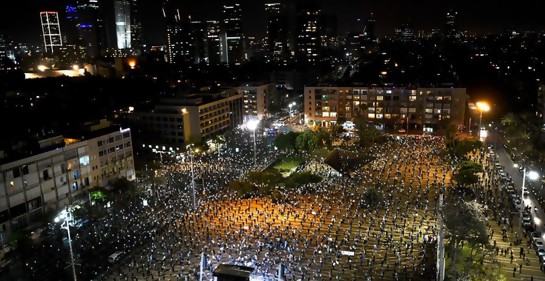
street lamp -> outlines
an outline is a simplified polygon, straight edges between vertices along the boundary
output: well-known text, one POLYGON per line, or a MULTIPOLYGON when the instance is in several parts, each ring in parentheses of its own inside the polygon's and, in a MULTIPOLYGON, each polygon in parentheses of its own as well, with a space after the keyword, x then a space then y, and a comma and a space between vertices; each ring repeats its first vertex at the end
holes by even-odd
MULTIPOLYGON (((193 206, 194 212, 196 209, 196 197, 194 172, 193 159, 193 151, 189 151, 190 158, 191 172, 192 184, 191 182, 192 187, 193 199, 193 206)), ((199 151, 198 147, 195 151, 197 154, 199 151)), ((191 145, 187 147, 190 148, 193 146, 191 145)))
POLYGON ((291 118, 292 116, 292 106, 293 108, 296 104, 297 103, 293 102, 288 105, 289 109, 289 114, 291 118))
POLYGON ((73 222, 73 219, 72 212, 74 208, 78 208, 80 206, 67 206, 65 212, 64 210, 64 215, 61 211, 61 218, 57 217, 53 220, 56 222, 60 222, 62 217, 64 219, 62 225, 61 223, 61 228, 66 229, 68 238, 71 261, 71 265, 73 274, 73 280, 76 281, 77 279, 75 265, 74 257, 73 252, 71 236, 70 231, 70 226, 73 222))
MULTIPOLYGON (((535 180, 539 178, 539 174, 537 172, 533 171, 529 171, 527 175, 526 171, 526 167, 524 167, 523 170, 523 174, 521 192, 521 198, 519 216, 519 223, 522 228, 522 217, 524 204, 523 200, 524 196, 525 185, 526 179, 526 175, 531 180, 535 180)), ((515 164, 515 168, 519 166, 515 164)))
POLYGON ((254 146, 253 150, 254 158, 254 167, 256 164, 256 130, 259 123, 259 120, 255 119, 251 119, 253 120, 249 120, 247 124, 247 128, 252 131, 253 131, 253 146, 254 146))
POLYGON ((483 111, 487 112, 490 110, 490 106, 485 102, 477 102, 476 105, 479 110, 480 113, 479 118, 479 127, 478 131, 479 133, 479 137, 481 137, 481 129, 482 117, 483 111))

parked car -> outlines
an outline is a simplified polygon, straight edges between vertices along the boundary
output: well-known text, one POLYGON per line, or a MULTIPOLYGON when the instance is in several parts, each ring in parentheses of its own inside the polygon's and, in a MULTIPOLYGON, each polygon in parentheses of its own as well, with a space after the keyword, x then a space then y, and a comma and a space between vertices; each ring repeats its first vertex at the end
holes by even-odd
POLYGON ((541 248, 544 248, 543 240, 540 238, 538 238, 534 240, 534 248, 536 251, 541 248))

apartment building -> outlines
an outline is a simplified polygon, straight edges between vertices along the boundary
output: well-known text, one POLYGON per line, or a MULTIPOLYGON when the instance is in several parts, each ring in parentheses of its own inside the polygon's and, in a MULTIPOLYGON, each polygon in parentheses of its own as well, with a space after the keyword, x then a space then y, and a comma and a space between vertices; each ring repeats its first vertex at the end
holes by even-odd
POLYGON ((239 88, 229 88, 188 94, 174 98, 161 99, 151 110, 137 110, 129 117, 133 128, 137 131, 140 141, 147 147, 159 150, 177 150, 187 144, 201 141, 226 132, 243 123, 243 97, 239 88))
POLYGON ((274 102, 277 95, 276 90, 276 86, 274 83, 264 82, 253 82, 251 83, 242 83, 241 90, 243 95, 244 109, 244 115, 245 120, 254 119, 262 119, 268 117, 269 113, 269 109, 270 105, 274 102))
POLYGON ((389 129, 422 129, 430 132, 436 129, 441 121, 447 119, 459 126, 463 126, 468 99, 465 88, 414 88, 360 87, 352 86, 348 87, 322 86, 317 87, 305 87, 304 94, 304 102, 305 120, 308 125, 315 125, 328 126, 332 123, 337 122, 338 118, 344 118, 351 120, 359 116, 365 118, 370 123, 389 129))
POLYGON ((124 177, 130 180, 135 180, 135 172, 130 129, 108 126, 109 122, 103 121, 90 127, 95 128, 82 137, 76 138, 57 136, 39 141, 39 146, 44 152, 21 159, 4 161, 0 166, 0 231, 8 234, 14 229, 20 229, 42 217, 46 211, 60 210, 67 205, 77 201, 86 201, 89 197, 89 189, 93 187, 106 187, 114 179, 124 177))

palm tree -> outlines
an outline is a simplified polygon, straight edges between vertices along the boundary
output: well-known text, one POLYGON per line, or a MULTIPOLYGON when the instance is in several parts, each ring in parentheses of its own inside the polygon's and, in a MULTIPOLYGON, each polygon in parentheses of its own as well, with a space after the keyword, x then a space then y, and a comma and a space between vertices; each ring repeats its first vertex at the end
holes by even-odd
POLYGON ((516 126, 518 122, 518 119, 513 113, 509 113, 502 117, 500 123, 501 121, 502 126, 507 127, 516 126))

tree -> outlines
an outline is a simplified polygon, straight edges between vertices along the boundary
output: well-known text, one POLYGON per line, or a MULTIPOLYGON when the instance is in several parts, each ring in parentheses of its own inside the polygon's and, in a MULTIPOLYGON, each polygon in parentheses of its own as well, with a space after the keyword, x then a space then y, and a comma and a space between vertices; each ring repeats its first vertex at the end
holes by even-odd
POLYGON ((290 131, 290 132, 278 135, 275 139, 274 141, 274 145, 279 149, 284 150, 295 150, 297 149, 296 144, 296 140, 297 138, 301 133, 290 131))
POLYGON ((444 119, 442 119, 439 123, 440 132, 442 133, 445 138, 448 147, 454 147, 456 138, 456 134, 458 130, 456 126, 449 117, 444 119))
POLYGON ((361 206, 367 208, 375 208, 379 206, 384 200, 383 194, 378 191, 378 189, 374 188, 368 188, 363 195, 362 199, 361 206))
POLYGON ((282 179, 282 175, 278 170, 274 169, 266 169, 268 170, 258 171, 250 171, 247 175, 249 181, 259 186, 262 186, 271 187, 275 185, 282 179))
POLYGON ((466 157, 466 156, 469 152, 479 148, 482 146, 482 142, 478 140, 457 140, 454 146, 451 151, 453 155, 460 159, 466 157))
POLYGON ((332 138, 338 137, 336 136, 340 134, 344 131, 342 124, 343 125, 346 120, 344 117, 344 121, 341 123, 338 119, 336 123, 335 123, 329 127, 329 133, 332 138))
POLYGON ((479 178, 477 174, 483 172, 482 166, 479 164, 474 162, 468 161, 463 161, 460 167, 457 172, 454 176, 457 183, 462 186, 468 186, 474 184, 478 182, 479 178))
MULTIPOLYGON (((471 250, 470 259, 473 255, 473 251, 476 245, 483 246, 488 244, 488 236, 486 232, 486 227, 482 217, 475 209, 468 206, 466 202, 460 201, 445 204, 444 211, 444 220, 449 240, 449 249, 454 251, 452 258, 453 264, 456 264, 458 251, 461 246, 463 241, 468 241, 471 246, 471 250)), ((452 266, 452 268, 456 268, 456 266, 452 266)))
POLYGON ((239 181, 230 181, 228 185, 229 190, 235 192, 238 196, 242 197, 246 197, 250 195, 251 193, 255 192, 256 188, 252 183, 239 181))
POLYGON ((112 191, 113 191, 129 195, 131 197, 132 197, 137 194, 137 189, 136 185, 134 181, 130 181, 126 178, 125 177, 121 177, 116 179, 111 182, 112 191))
POLYGON ((509 113, 502 117, 500 122, 502 126, 506 127, 505 128, 509 127, 516 126, 518 122, 518 118, 513 114, 515 113, 509 113))
POLYGON ((355 124, 357 134, 359 138, 359 143, 360 147, 363 147, 373 145, 380 136, 381 135, 378 131, 374 126, 370 126, 366 123, 364 123, 365 119, 361 118, 357 118, 355 124))
POLYGON ((303 133, 299 134, 299 135, 296 140, 296 147, 298 151, 305 151, 307 152, 312 151, 315 146, 317 146, 317 140, 314 135, 312 131, 308 129, 306 129, 303 133))
POLYGON ((313 174, 309 172, 300 172, 296 173, 292 173, 285 181, 285 183, 286 187, 293 188, 297 187, 299 185, 303 185, 307 184, 318 183, 322 181, 322 177, 318 175, 313 174))

